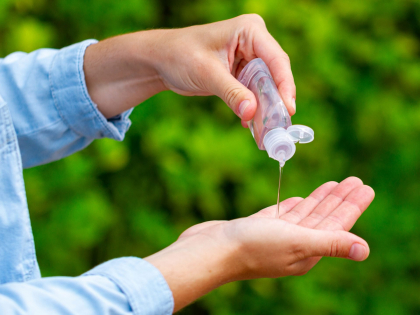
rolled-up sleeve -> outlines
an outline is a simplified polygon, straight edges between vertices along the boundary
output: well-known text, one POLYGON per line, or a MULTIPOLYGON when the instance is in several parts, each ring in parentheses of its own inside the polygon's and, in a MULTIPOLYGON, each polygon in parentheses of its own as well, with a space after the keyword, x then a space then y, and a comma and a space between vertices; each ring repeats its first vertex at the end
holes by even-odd
POLYGON ((60 159, 86 147, 95 139, 106 137, 118 140, 122 140, 131 123, 129 117, 131 110, 109 119, 105 118, 91 99, 87 90, 83 68, 84 55, 87 47, 98 42, 95 40, 87 40, 59 50, 49 49, 41 49, 28 54, 19 52, 10 55, 0 61, 0 94, 8 104, 12 116, 20 147, 24 167, 30 167, 60 159))
POLYGON ((0 285, 0 302, 2 314, 110 314, 161 315, 172 314, 174 306, 172 294, 164 278, 155 267, 142 259, 131 257, 113 259, 96 267, 82 276, 73 278, 69 277, 58 277, 44 278, 21 283, 12 283, 0 285))

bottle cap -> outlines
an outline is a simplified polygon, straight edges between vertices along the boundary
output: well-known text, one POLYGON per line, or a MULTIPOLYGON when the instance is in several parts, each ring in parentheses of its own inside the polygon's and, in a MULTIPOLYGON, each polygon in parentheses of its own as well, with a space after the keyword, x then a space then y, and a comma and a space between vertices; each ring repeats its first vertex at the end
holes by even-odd
POLYGON ((287 132, 295 143, 298 142, 304 144, 304 143, 308 143, 314 140, 314 130, 309 127, 302 125, 293 125, 287 128, 287 132))
POLYGON ((281 128, 276 128, 269 131, 265 136, 263 140, 264 146, 270 158, 272 158, 278 161, 282 167, 288 159, 289 160, 294 154, 296 150, 296 147, 294 142, 289 135, 289 134, 285 129, 280 127, 281 128))

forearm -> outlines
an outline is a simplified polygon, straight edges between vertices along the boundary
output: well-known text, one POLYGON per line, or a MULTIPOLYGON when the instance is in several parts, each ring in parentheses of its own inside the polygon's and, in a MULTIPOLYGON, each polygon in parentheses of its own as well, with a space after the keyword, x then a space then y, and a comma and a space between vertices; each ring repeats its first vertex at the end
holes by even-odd
POLYGON ((87 87, 90 96, 97 105, 99 110, 108 118, 112 117, 139 104, 154 95, 166 89, 156 69, 155 64, 159 50, 157 44, 166 32, 165 30, 152 30, 139 32, 118 36, 102 41, 87 48, 84 59, 84 69, 87 87))
POLYGON ((168 284, 172 292, 175 304, 174 309, 174 313, 214 289, 232 280, 233 274, 235 273, 234 266, 231 259, 233 250, 224 245, 221 245, 210 238, 200 235, 193 237, 179 240, 170 246, 161 251, 144 259, 152 264, 161 272, 168 284))

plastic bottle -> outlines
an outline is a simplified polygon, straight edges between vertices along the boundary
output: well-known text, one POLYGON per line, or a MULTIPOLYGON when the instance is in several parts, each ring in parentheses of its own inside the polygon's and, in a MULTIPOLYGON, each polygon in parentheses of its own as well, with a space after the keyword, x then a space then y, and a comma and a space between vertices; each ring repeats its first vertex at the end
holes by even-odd
POLYGON ((266 150, 269 156, 279 162, 281 167, 293 156, 296 150, 295 142, 306 143, 311 142, 314 138, 314 132, 311 128, 301 125, 292 125, 290 116, 282 100, 268 68, 261 58, 257 58, 248 63, 239 75, 238 80, 255 94, 257 102, 257 109, 254 117, 249 123, 249 127, 256 142, 259 149, 266 150))

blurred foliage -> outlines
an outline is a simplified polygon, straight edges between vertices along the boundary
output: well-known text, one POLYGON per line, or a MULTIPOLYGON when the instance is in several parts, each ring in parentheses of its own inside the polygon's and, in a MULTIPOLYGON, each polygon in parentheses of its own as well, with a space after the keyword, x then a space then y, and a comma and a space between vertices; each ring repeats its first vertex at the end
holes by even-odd
MULTIPOLYGON (((365 238, 371 246, 371 257, 364 263, 325 258, 308 275, 274 280, 265 279, 233 283, 223 286, 184 310, 183 314, 344 314, 420 314, 420 229, 420 184, 419 175, 420 146, 420 2, 412 0, 365 1, 311 0, 195 0, 124 0, 0 0, 0 52, 2 56, 16 50, 30 51, 45 46, 59 48, 87 38, 100 39, 125 32, 162 27, 180 27, 230 18, 245 13, 258 13, 265 19, 268 29, 290 55, 298 92, 297 114, 292 121, 313 127, 317 138, 312 144, 298 146, 296 155, 286 164, 282 181, 282 197, 305 196, 322 183, 332 180, 339 181, 350 175, 357 176, 376 190, 376 199, 352 231, 365 238)), ((172 243, 184 229, 203 220, 230 219, 250 214, 275 202, 278 177, 278 164, 257 148, 248 130, 241 128, 239 121, 219 99, 214 97, 183 97, 166 91, 141 104, 132 114, 133 125, 122 143, 104 139, 97 141, 84 151, 58 162, 24 171, 38 257, 43 275, 77 275, 108 259, 128 255, 144 257, 172 243)))

